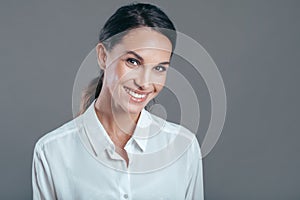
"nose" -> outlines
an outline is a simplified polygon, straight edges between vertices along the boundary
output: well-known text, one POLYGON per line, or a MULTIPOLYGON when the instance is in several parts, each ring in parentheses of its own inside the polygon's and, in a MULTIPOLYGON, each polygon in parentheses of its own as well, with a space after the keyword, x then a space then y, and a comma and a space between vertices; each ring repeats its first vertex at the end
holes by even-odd
POLYGON ((149 88, 151 83, 150 82, 151 76, 151 72, 147 69, 142 69, 144 70, 140 70, 140 72, 136 78, 134 80, 135 85, 140 89, 145 90, 149 88))

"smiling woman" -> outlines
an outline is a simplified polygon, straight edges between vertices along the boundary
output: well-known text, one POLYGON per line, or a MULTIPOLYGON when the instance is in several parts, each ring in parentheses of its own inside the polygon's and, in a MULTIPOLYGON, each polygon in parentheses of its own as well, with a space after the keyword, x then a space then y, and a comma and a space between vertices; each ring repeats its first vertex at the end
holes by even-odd
POLYGON ((182 126, 164 120, 145 110, 145 106, 159 94, 164 87, 171 58, 176 42, 176 31, 173 24, 164 12, 157 7, 149 4, 136 3, 121 7, 108 19, 100 33, 99 42, 96 46, 98 64, 101 70, 100 76, 89 85, 82 101, 81 112, 76 118, 42 137, 36 144, 34 151, 32 174, 33 191, 34 199, 135 199, 139 200, 150 199, 192 199, 199 200, 203 199, 202 159, 199 145, 195 135, 182 126))

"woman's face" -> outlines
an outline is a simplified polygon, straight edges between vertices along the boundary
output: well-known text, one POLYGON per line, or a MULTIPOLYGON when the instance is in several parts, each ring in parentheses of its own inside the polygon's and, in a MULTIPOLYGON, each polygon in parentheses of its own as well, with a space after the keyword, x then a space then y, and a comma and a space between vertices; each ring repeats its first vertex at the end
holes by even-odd
POLYGON ((167 72, 169 65, 172 48, 172 45, 168 38, 162 34, 149 28, 144 27, 131 30, 125 35, 119 43, 115 45, 111 51, 105 51, 105 56, 103 60, 104 66, 103 90, 108 92, 112 100, 112 104, 114 108, 124 110, 131 113, 139 113, 141 109, 162 90, 165 83, 167 72))

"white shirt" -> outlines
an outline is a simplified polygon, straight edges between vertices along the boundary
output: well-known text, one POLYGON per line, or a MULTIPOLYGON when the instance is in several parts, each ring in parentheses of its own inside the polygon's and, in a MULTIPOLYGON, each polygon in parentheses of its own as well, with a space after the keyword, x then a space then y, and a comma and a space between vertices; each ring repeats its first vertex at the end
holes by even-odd
POLYGON ((128 155, 129 161, 128 168, 125 160, 115 151, 115 146, 97 117, 94 106, 95 100, 84 113, 40 138, 36 144, 34 150, 32 169, 33 200, 41 199, 86 200, 102 199, 107 200, 161 200, 165 199, 172 200, 204 200, 202 162, 200 148, 195 135, 182 126, 164 120, 143 109, 133 134, 126 144, 125 149, 128 155))

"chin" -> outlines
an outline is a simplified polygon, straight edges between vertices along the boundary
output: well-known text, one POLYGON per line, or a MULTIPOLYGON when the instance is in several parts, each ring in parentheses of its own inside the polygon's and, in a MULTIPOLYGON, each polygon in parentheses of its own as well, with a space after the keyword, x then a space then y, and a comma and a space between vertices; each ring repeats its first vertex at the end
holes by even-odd
POLYGON ((138 114, 140 113, 142 109, 132 108, 128 108, 127 112, 130 114, 135 114, 133 115, 138 114))
POLYGON ((129 113, 134 114, 139 114, 145 106, 147 104, 143 104, 135 105, 137 104, 128 103, 126 107, 126 111, 129 113))

